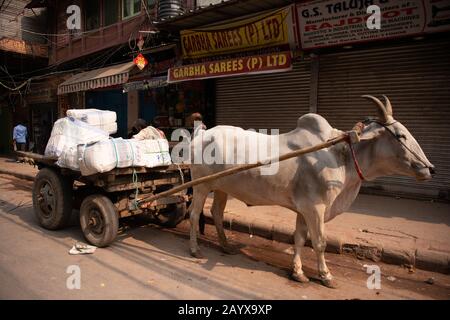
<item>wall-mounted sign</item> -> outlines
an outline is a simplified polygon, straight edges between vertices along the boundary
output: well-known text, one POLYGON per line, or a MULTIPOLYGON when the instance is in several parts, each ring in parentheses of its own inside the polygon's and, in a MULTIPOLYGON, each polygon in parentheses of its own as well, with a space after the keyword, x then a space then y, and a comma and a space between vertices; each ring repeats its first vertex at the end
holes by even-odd
POLYGON ((211 27, 193 30, 185 30, 181 31, 181 43, 184 58, 194 58, 260 49, 273 46, 277 46, 296 43, 293 30, 293 6, 289 6, 275 11, 254 17, 230 23, 218 25, 211 27))
POLYGON ((386 39, 437 31, 450 30, 450 0, 372 0, 368 1, 360 0, 323 0, 296 5, 299 18, 301 43, 302 49, 308 49, 333 46, 382 39, 386 39), (366 11, 369 5, 377 5, 381 10, 381 29, 368 29, 366 21, 372 15, 366 11))
POLYGON ((442 31, 446 31, 450 30, 450 0, 423 0, 425 5, 426 19, 424 31, 428 33, 442 31))
POLYGON ((12 39, 6 38, 2 38, 0 41, 0 50, 9 51, 18 53, 26 55, 38 56, 39 57, 48 58, 48 48, 46 45, 29 43, 22 40, 12 39))
POLYGON ((38 88, 40 89, 36 89, 30 90, 30 92, 26 95, 26 99, 27 103, 32 104, 45 103, 56 102, 57 98, 56 89, 52 88, 38 88))
POLYGON ((135 90, 146 90, 156 88, 163 87, 167 85, 167 76, 164 76, 160 77, 156 77, 149 79, 140 81, 136 81, 127 83, 124 84, 123 89, 126 93, 127 92, 135 90))
POLYGON ((171 83, 183 81, 223 77, 248 74, 269 73, 288 71, 292 69, 292 61, 290 52, 281 52, 269 54, 214 61, 171 68, 168 73, 168 82, 171 83))

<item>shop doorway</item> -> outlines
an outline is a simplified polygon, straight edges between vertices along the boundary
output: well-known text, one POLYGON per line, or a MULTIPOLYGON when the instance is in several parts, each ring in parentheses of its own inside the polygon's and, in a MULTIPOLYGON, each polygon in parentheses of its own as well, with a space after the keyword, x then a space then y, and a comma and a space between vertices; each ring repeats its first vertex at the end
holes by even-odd
POLYGON ((51 134, 52 125, 56 120, 57 116, 56 111, 56 103, 45 103, 41 104, 31 104, 31 136, 29 142, 28 149, 40 154, 44 154, 46 146, 51 134))
POLYGON ((118 137, 127 138, 128 130, 128 117, 127 113, 128 97, 127 93, 123 93, 122 90, 116 89, 118 90, 108 90, 90 91, 86 92, 86 108, 94 108, 102 110, 108 110, 116 112, 117 118, 118 130, 114 137, 118 137))

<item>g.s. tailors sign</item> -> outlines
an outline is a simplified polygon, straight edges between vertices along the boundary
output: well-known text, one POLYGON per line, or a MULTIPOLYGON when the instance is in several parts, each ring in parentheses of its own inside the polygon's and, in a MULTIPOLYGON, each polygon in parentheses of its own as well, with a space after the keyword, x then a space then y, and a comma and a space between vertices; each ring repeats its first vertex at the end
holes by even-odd
POLYGON ((223 77, 238 75, 262 73, 269 73, 287 71, 292 70, 291 51, 285 51, 287 52, 282 52, 244 57, 212 61, 204 63, 194 64, 172 68, 169 70, 168 79, 169 83, 184 81, 223 77))
POLYGON ((184 58, 195 58, 261 49, 266 47, 279 46, 296 43, 293 28, 294 6, 290 6, 281 9, 253 17, 234 22, 214 26, 195 30, 185 30, 181 31, 181 43, 184 58))
POLYGON ((432 32, 450 30, 450 0, 324 0, 298 4, 297 7, 301 44, 302 49, 309 49, 376 40, 394 38, 432 32), (377 5, 380 9, 380 29, 369 29, 366 23, 367 19, 373 15, 367 12, 367 8, 372 5, 377 5))

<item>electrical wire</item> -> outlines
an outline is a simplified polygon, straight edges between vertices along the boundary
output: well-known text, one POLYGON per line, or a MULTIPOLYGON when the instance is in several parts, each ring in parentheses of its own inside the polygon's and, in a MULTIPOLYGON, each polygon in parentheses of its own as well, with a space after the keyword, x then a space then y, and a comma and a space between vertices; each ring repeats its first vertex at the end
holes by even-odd
MULTIPOLYGON (((8 86, 1 82, 0 81, 0 85, 7 89, 11 91, 17 91, 19 90, 32 81, 44 78, 50 76, 59 74, 64 73, 79 71, 81 70, 79 69, 71 69, 73 70, 62 71, 49 73, 47 74, 36 76, 30 78, 25 81, 18 86, 14 88, 12 88, 8 86)), ((2 69, 4 68, 0 68, 2 70, 5 72, 6 71, 2 69)))
POLYGON ((124 48, 125 45, 123 44, 120 46, 109 55, 108 58, 105 59, 103 63, 102 63, 100 67, 102 67, 100 68, 104 67, 105 63, 110 60, 112 56, 113 58, 114 54, 115 54, 123 48, 124 48))
POLYGON ((154 25, 150 14, 147 7, 147 2, 146 4, 144 0, 141 0, 141 4, 144 8, 147 16, 150 23, 150 24, 154 25))
MULTIPOLYGON (((0 13, 6 11, 10 4, 11 4, 12 0, 10 0, 7 5, 3 8, 2 9, 1 11, 0 9, 0 13)), ((3 4, 5 1, 2 3, 3 4)))

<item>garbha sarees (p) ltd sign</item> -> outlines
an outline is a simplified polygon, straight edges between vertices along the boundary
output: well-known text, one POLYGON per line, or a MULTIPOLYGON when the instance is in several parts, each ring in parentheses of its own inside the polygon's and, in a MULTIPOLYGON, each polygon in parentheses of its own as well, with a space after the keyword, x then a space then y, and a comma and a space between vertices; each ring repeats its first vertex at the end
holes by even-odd
POLYGON ((232 58, 182 66, 171 68, 168 73, 168 82, 171 83, 185 81, 225 77, 239 75, 265 73, 270 73, 288 71, 292 69, 292 60, 290 51, 286 51, 267 54, 232 58))
POLYGON ((241 20, 193 30, 185 30, 181 31, 181 42, 183 58, 188 59, 195 59, 204 57, 222 55, 240 52, 253 51, 269 47, 295 45, 296 41, 294 30, 294 6, 290 6, 241 20))

